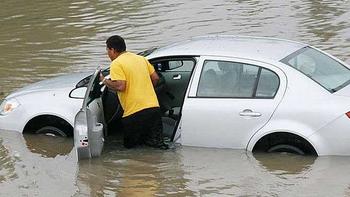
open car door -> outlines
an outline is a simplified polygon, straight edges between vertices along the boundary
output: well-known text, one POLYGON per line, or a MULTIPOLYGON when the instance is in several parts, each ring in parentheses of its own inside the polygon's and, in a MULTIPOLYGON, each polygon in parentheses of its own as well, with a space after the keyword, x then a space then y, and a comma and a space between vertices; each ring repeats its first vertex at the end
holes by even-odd
POLYGON ((103 148, 104 142, 103 108, 101 96, 101 86, 99 83, 99 74, 101 70, 97 69, 91 77, 84 99, 83 104, 81 110, 77 114, 75 118, 74 129, 74 145, 77 151, 78 160, 91 158, 100 156, 103 148))

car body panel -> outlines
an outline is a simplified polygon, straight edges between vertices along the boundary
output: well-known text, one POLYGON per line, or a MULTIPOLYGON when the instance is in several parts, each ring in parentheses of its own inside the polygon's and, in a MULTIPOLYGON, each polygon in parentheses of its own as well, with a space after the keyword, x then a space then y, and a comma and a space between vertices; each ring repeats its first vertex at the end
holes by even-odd
POLYGON ((318 151, 318 155, 349 155, 350 149, 350 132, 349 119, 346 115, 342 115, 331 122, 320 129, 309 137, 310 140, 314 145, 318 151))
POLYGON ((7 96, 6 98, 11 98, 20 96, 26 94, 30 94, 34 92, 39 92, 54 91, 62 89, 67 88, 73 89, 78 82, 85 77, 92 74, 90 73, 92 72, 85 72, 83 73, 77 73, 64 75, 44 80, 34 83, 19 89, 7 96))
POLYGON ((75 116, 81 106, 83 99, 74 99, 69 97, 70 91, 74 89, 77 83, 82 79, 92 73, 77 73, 55 77, 51 79, 44 80, 24 87, 8 95, 5 99, 8 100, 15 98, 20 104, 13 112, 5 115, 0 115, 0 130, 13 130, 22 132, 28 122, 33 118, 44 115, 52 115, 61 118, 73 126, 75 116))
MULTIPOLYGON (((346 112, 350 109, 350 97, 337 96, 330 93, 305 75, 301 75, 298 71, 287 66, 284 70, 288 76, 288 86, 284 97, 278 108, 267 124, 254 135, 247 146, 247 150, 253 150, 254 146, 259 139, 268 134, 276 132, 286 132, 295 134, 302 137, 313 145, 318 155, 325 155, 336 154, 334 155, 344 154, 344 152, 339 152, 339 150, 329 151, 331 149, 325 147, 331 144, 335 144, 342 139, 345 133, 344 130, 350 126, 350 119, 347 120, 343 118, 344 127, 336 132, 343 133, 343 135, 334 135, 333 137, 329 137, 329 135, 333 135, 331 130, 326 128, 336 127, 333 125, 335 121, 344 116, 346 112)), ((347 150, 350 154, 350 144, 342 151, 347 150)))
POLYGON ((284 94, 287 83, 286 77, 281 70, 274 66, 255 61, 237 58, 232 58, 212 56, 201 56, 190 89, 190 95, 185 100, 182 113, 182 142, 184 145, 197 146, 244 149, 252 135, 262 127, 271 117, 282 98, 284 94), (280 86, 277 93, 274 98, 270 99, 244 98, 200 98, 196 96, 198 86, 199 76, 201 74, 202 66, 205 60, 214 60, 236 62, 260 66, 271 70, 277 73, 280 79, 280 86), (250 110, 255 113, 260 113, 258 117, 241 115, 244 110, 250 110))
POLYGON ((82 106, 76 116, 74 124, 74 142, 78 157, 79 160, 83 159, 87 159, 100 156, 104 145, 104 125, 105 125, 103 113, 103 106, 101 98, 99 96, 95 98, 94 92, 97 88, 101 88, 99 85, 99 79, 100 69, 96 69, 90 80, 84 99, 82 106))
POLYGON ((338 91, 333 94, 335 95, 341 96, 350 97, 350 86, 347 86, 338 91))
POLYGON ((191 56, 206 55, 219 56, 238 57, 263 61, 278 61, 295 51, 306 46, 305 44, 292 41, 279 39, 258 37, 252 37, 224 35, 215 35, 211 36, 201 36, 197 37, 160 48, 156 50, 147 57, 151 59, 158 57, 174 56, 178 55, 179 56, 186 55, 191 56))
POLYGON ((16 97, 16 98, 20 104, 12 113, 2 116, 0 116, 0 121, 1 129, 16 130, 22 132, 25 126, 29 121, 35 117, 42 115, 52 115, 56 116, 65 120, 73 126, 74 118, 80 107, 82 103, 82 99, 73 99, 69 98, 68 94, 75 86, 67 88, 62 88, 54 90, 47 91, 43 90, 37 90, 30 93, 21 94, 21 96, 16 97))

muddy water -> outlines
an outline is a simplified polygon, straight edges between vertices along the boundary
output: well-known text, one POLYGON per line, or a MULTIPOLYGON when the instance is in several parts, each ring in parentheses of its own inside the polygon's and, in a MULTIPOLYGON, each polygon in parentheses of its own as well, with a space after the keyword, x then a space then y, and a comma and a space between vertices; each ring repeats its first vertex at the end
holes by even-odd
POLYGON ((117 139, 108 141, 102 157, 77 163, 75 153, 72 149, 71 140, 55 139, 49 136, 34 137, 11 132, 2 132, 2 138, 0 142, 0 185, 1 189, 0 196, 346 196, 350 195, 349 167, 350 157, 306 157, 283 154, 253 154, 244 151, 236 150, 183 147, 178 146, 170 150, 164 151, 147 148, 141 148, 129 150, 123 148, 117 139))
MULTIPOLYGON (((193 36, 209 34, 231 34, 278 37, 310 43, 350 63, 350 1, 336 0, 309 1, 247 0, 198 0, 194 1, 166 0, 153 1, 149 0, 87 1, 52 1, 34 0, 30 1, 13 0, 0 2, 0 80, 2 84, 0 90, 0 99, 12 91, 25 85, 42 79, 67 73, 93 70, 96 66, 109 64, 105 51, 104 39, 113 34, 119 34, 125 37, 130 51, 136 52, 151 47, 189 38, 193 36)), ((77 163, 71 139, 56 139, 49 136, 26 136, 1 130, 0 135, 0 196, 241 196, 350 196, 350 157, 302 157, 287 155, 252 154, 244 151, 180 147, 166 151, 147 149, 126 150, 120 146, 120 142, 110 139, 101 158, 77 163)))

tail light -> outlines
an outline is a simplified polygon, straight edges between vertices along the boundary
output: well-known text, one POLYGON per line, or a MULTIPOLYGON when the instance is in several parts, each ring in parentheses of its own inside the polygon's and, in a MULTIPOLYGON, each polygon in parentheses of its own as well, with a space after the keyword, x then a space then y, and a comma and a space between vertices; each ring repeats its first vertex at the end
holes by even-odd
POLYGON ((350 118, 350 111, 346 112, 348 113, 345 113, 348 118, 350 118))

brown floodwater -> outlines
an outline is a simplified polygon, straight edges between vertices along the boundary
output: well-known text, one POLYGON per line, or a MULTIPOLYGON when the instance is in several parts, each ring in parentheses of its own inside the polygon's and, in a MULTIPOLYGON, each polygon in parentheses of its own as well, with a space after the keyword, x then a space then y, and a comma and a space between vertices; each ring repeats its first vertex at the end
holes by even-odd
MULTIPOLYGON (((109 62, 105 50, 105 41, 112 33, 124 36, 130 51, 138 52, 148 48, 186 39, 194 36, 212 34, 228 34, 277 37, 309 43, 350 63, 350 1, 338 0, 217 0, 213 1, 205 0, 184 1, 178 0, 147 0, 83 1, 8 0, 0 2, 0 82, 0 99, 16 89, 37 81, 62 74, 89 70, 93 71, 99 65, 109 66, 109 62)), ((199 148, 176 146, 169 150, 164 151, 148 148, 124 149, 117 138, 108 138, 102 157, 77 163, 72 140, 48 136, 26 135, 0 130, 0 196, 169 196, 350 196, 350 157, 305 157, 286 154, 254 154, 241 150, 199 148)))

